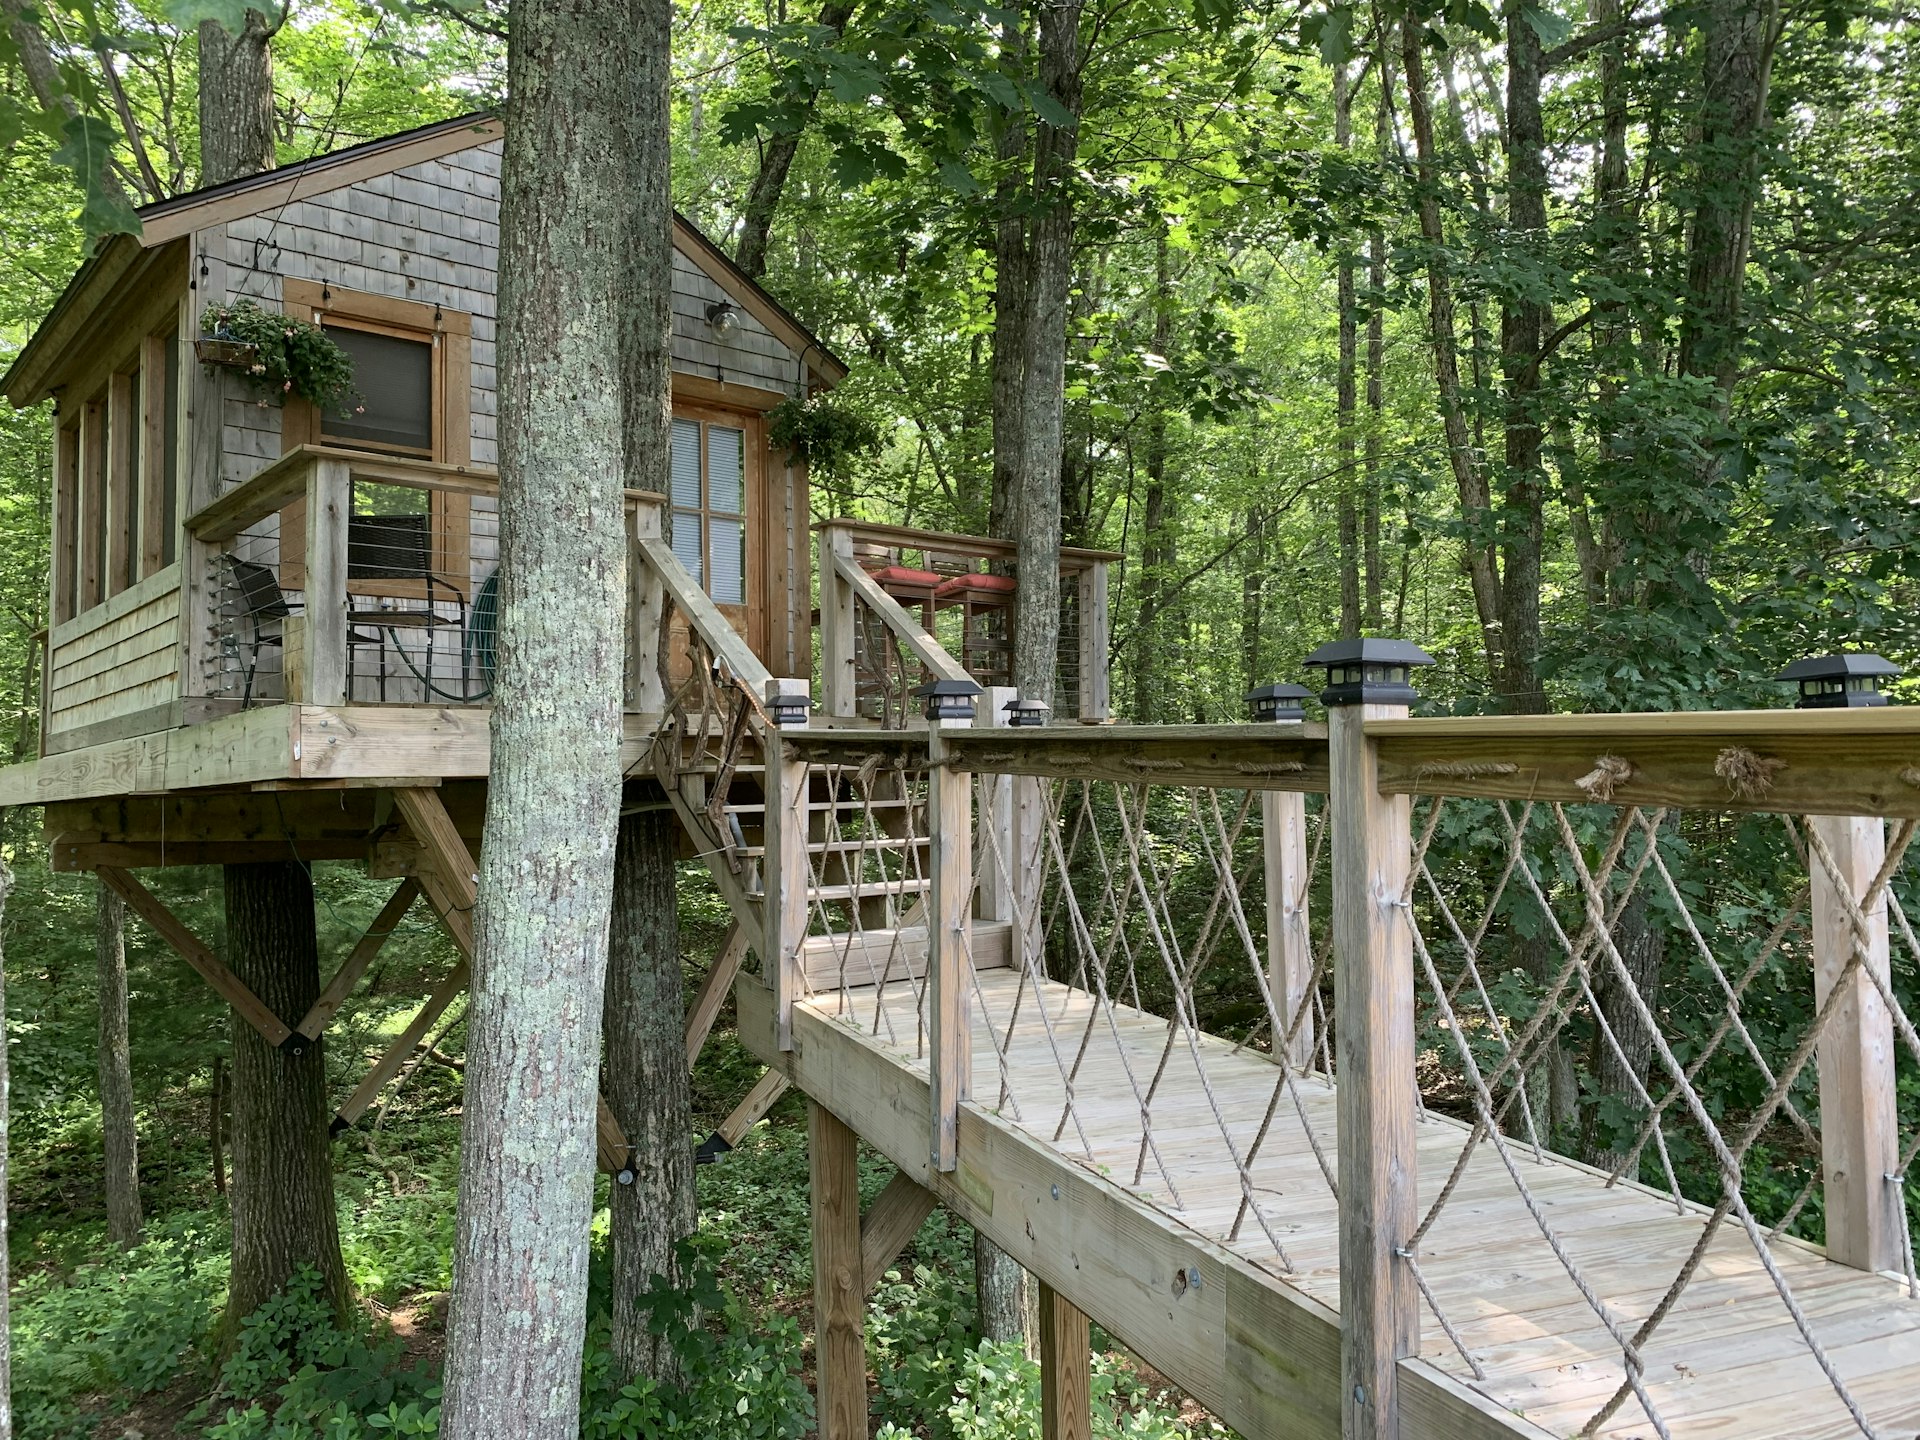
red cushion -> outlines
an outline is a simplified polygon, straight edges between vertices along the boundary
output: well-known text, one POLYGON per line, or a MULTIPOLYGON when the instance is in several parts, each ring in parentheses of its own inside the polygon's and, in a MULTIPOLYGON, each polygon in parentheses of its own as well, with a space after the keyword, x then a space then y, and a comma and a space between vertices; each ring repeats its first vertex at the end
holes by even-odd
POLYGON ((952 598, 969 592, 993 595, 1011 596, 1017 589, 1016 581, 1011 577, 981 573, 970 573, 949 579, 939 585, 935 592, 936 598, 952 598))
POLYGON ((900 565, 890 565, 883 568, 868 571, 869 575, 884 588, 889 585, 909 586, 924 589, 931 589, 940 583, 940 578, 936 573, 900 565))

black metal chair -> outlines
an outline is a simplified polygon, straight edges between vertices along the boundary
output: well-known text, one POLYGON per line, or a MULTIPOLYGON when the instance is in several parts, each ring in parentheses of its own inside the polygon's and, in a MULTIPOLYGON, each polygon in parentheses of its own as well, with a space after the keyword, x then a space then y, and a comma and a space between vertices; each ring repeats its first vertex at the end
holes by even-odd
POLYGON ((268 633, 262 629, 262 622, 282 622, 304 609, 299 603, 288 601, 273 570, 267 566, 244 560, 229 552, 221 556, 229 571, 231 587, 237 596, 249 625, 249 651, 244 671, 243 708, 250 708, 260 649, 264 646, 279 646, 284 656, 284 625, 278 633, 268 633))
POLYGON ((348 518, 348 576, 350 580, 404 580, 422 583, 425 608, 351 606, 348 612, 348 696, 352 696, 360 649, 372 646, 378 659, 378 699, 387 700, 389 648, 422 686, 426 697, 463 703, 485 696, 471 694, 472 647, 464 638, 460 648, 459 690, 443 689, 435 680, 436 635, 447 629, 468 636, 468 605, 464 591, 434 573, 429 515, 370 516, 354 515, 348 518), (396 632, 405 629, 425 632, 425 670, 415 665, 396 632), (456 612, 441 614, 443 607, 456 612))

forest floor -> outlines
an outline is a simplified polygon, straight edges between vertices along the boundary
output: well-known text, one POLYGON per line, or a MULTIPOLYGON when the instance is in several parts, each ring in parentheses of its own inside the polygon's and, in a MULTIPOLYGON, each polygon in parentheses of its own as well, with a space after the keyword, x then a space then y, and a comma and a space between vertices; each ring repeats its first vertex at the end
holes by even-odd
MULTIPOLYGON (((197 1019, 164 1011, 200 1041, 148 1034, 161 1058, 142 1068, 136 1035, 146 1233, 142 1245, 122 1253, 104 1243, 98 1122, 79 969, 60 954, 27 954, 17 937, 37 927, 10 914, 10 1022, 23 1105, 14 1136, 11 1247, 15 1425, 21 1440, 153 1440, 180 1434, 219 1440, 350 1440, 434 1434, 457 1183, 460 1074, 429 1062, 333 1146, 343 1254, 360 1303, 353 1323, 339 1329, 299 1284, 248 1322, 230 1354, 218 1356, 213 1337, 224 1297, 228 1238, 224 1199, 214 1189, 210 1069, 178 1061, 184 1053, 218 1054, 225 1018, 190 990, 178 991, 178 1007, 200 1006, 197 1019)), ((700 1328, 674 1327, 672 1296, 655 1297, 689 1379, 675 1392, 615 1385, 607 1373, 604 1184, 595 1221, 582 1439, 796 1440, 812 1431, 810 1258, 804 1107, 791 1094, 731 1152, 698 1171, 700 1226, 691 1288, 705 1304, 700 1328)), ((936 1210, 871 1299, 868 1320, 872 1435, 890 1440, 1038 1440, 1039 1371, 1018 1345, 981 1344, 974 1329, 970 1231, 936 1210)), ((1179 1440, 1227 1432, 1096 1330, 1095 1433, 1110 1440, 1179 1440)), ((328 1042, 330 1075, 341 1091, 399 1029, 448 958, 429 931, 402 946, 328 1042)), ((757 1080, 760 1068, 733 1038, 724 1014, 694 1071, 695 1138, 708 1133, 757 1080)), ((364 880, 338 872, 321 883, 323 910, 348 935, 380 898, 364 880)), ((696 956, 717 937, 719 917, 695 902, 683 912, 683 945, 696 956)), ((140 943, 132 956, 136 1030, 164 996, 142 993, 148 957, 140 943)), ((879 1156, 862 1155, 862 1189, 870 1200, 891 1173, 879 1156)), ((153 956, 152 988, 171 987, 169 957, 153 956)), ((440 1043, 459 1055, 458 1025, 440 1043)))

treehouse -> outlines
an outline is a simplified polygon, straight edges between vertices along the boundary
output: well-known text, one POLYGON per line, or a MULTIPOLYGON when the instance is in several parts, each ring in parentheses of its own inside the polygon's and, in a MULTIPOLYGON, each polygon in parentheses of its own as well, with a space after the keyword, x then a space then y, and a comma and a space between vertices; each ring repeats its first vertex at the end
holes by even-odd
MULTIPOLYGON (((1920 712, 1875 704, 1886 665, 1851 656, 1794 667, 1806 708, 1720 714, 1411 718, 1418 648, 1368 639, 1323 647, 1325 724, 1307 722, 1298 685, 1255 691, 1259 724, 1119 727, 1107 721, 1107 552, 1063 549, 1052 715, 1007 685, 1021 580, 1005 542, 812 517, 806 470, 768 442, 768 411, 832 387, 841 365, 686 223, 676 224, 671 473, 628 499, 631 595, 615 626, 628 643, 625 804, 670 809, 734 918, 686 1017, 691 1060, 727 997, 767 1076, 702 1149, 721 1152, 790 1084, 809 1098, 820 1429, 828 1440, 868 1435, 863 1299, 935 1204, 950 1208, 1039 1277, 1046 1435, 1088 1436, 1088 1325, 1094 1320, 1246 1437, 1897 1437, 1920 1432, 1920 1300, 1911 1224, 1920 1129, 1910 848, 1920 819, 1920 712), (1571 1137, 1546 1108, 1545 1068, 1577 1054, 1606 1085, 1614 1134, 1571 1137), (1720 904, 1684 865, 1732 834, 1775 883, 1720 904), (1623 956, 1623 914, 1656 917, 1688 1003, 1674 1004, 1623 956), (883 1154, 897 1173, 862 1214, 855 1141, 883 1154)), ((42 756, 0 772, 0 806, 41 806, 56 866, 97 872, 268 1041, 297 1052, 323 1034, 402 913, 423 902, 469 956, 498 604, 493 360, 498 144, 492 121, 463 119, 163 203, 86 265, 6 378, 15 404, 58 403, 42 756), (274 1014, 135 877, 143 867, 273 860, 357 860, 397 882, 390 901, 303 1015, 274 1014), (201 328, 242 303, 319 326, 352 360, 358 405, 258 395, 243 327, 201 328)), ((336 1111, 349 1127, 404 1069, 468 977, 463 958, 336 1111)), ((618 1180, 642 1163, 603 1104, 599 1159, 618 1180)))

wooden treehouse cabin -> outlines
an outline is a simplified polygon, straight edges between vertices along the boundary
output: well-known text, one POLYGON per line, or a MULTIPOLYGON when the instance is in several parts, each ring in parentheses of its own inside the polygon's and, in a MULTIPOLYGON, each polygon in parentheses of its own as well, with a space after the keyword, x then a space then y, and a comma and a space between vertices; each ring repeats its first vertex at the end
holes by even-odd
MULTIPOLYGON (((820 1425, 828 1440, 867 1435, 863 1298, 933 1205, 946 1205, 1039 1277, 1048 1437, 1087 1436, 1087 1327, 1096 1321, 1246 1437, 1911 1437, 1920 1431, 1920 1293, 1911 1223, 1920 1128, 1911 848, 1920 814, 1920 713, 1874 704, 1872 666, 1811 667, 1804 709, 1720 714, 1411 719, 1413 646, 1353 641, 1324 650, 1326 725, 1303 720, 1298 686, 1255 692, 1264 722, 1203 728, 1107 725, 1107 553, 1062 551, 1062 644, 1050 718, 1006 688, 1018 586, 1004 543, 811 517, 806 474, 766 441, 767 411, 839 380, 833 356, 684 222, 675 226, 674 451, 657 491, 630 494, 629 648, 626 803, 670 806, 735 919, 687 1018, 690 1060, 731 990, 743 1039, 770 1071, 708 1147, 723 1149, 790 1083, 810 1100, 820 1425), (1619 1135, 1558 1154, 1539 1075, 1571 1046, 1618 1079, 1619 1135), (1621 953, 1627 911, 1654 917, 1699 1002, 1671 1007, 1621 953), (1734 834, 1775 883, 1725 904, 1690 880, 1687 855, 1734 834), (898 1168, 864 1216, 854 1179, 857 1140, 898 1168)), ((262 1034, 296 1048, 321 1035, 402 913, 423 898, 469 953, 497 608, 493 372, 498 143, 492 121, 462 120, 160 204, 85 266, 6 379, 15 404, 58 403, 42 756, 0 772, 0 806, 41 806, 56 867, 97 872, 262 1034), (145 867, 270 860, 361 860, 397 887, 307 1015, 274 1015, 135 878, 145 867), (262 403, 199 332, 206 308, 242 300, 321 324, 353 358, 364 409, 262 403)), ((463 960, 337 1111, 347 1126, 391 1083, 467 978, 463 960)), ((619 1175, 637 1162, 603 1105, 600 1162, 619 1175)))

